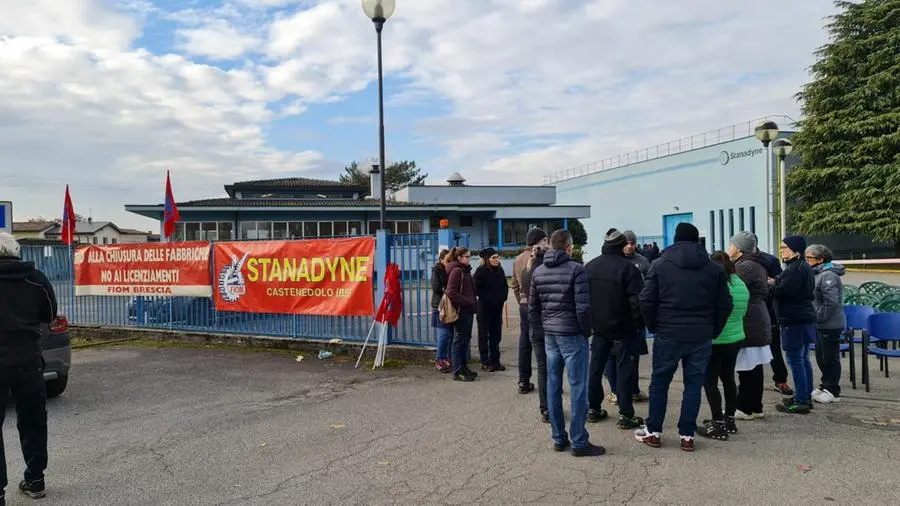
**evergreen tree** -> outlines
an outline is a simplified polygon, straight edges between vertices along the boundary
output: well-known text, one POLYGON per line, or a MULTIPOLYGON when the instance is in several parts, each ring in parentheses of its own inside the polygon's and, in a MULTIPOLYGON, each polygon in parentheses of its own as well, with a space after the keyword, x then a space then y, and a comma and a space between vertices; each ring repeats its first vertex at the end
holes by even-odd
MULTIPOLYGON (((385 180, 387 191, 394 192, 406 186, 418 186, 423 184, 428 175, 421 172, 421 169, 417 168, 415 161, 400 161, 386 167, 387 176, 385 180)), ((358 186, 369 187, 370 175, 371 166, 367 167, 360 167, 357 161, 353 161, 345 169, 345 173, 340 176, 341 183, 350 183, 358 186)))
POLYGON ((879 241, 894 242, 896 253, 900 256, 900 0, 864 0, 860 2, 836 1, 841 12, 833 17, 827 27, 831 40, 817 51, 817 61, 811 69, 812 79, 798 96, 802 104, 803 117, 797 132, 792 138, 801 162, 789 173, 788 186, 793 206, 790 217, 795 229, 808 234, 853 233, 870 235, 879 241))

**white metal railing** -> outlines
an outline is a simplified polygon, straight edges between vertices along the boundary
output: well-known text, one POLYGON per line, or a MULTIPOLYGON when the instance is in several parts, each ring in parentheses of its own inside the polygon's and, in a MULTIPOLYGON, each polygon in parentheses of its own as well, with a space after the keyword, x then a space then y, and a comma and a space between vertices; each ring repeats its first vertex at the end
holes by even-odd
POLYGON ((590 174, 614 169, 632 164, 685 152, 755 135, 754 130, 759 121, 770 120, 777 122, 781 131, 794 131, 796 121, 785 115, 770 115, 765 117, 698 134, 642 149, 545 175, 543 184, 550 184, 590 174))

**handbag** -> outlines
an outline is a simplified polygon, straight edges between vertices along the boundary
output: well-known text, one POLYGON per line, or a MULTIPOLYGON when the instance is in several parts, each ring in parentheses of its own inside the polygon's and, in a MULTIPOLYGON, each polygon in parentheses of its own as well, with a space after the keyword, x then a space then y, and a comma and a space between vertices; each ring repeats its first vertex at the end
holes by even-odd
POLYGON ((446 294, 443 294, 439 302, 439 318, 442 323, 446 325, 450 325, 457 321, 459 317, 458 310, 454 307, 449 298, 446 294))

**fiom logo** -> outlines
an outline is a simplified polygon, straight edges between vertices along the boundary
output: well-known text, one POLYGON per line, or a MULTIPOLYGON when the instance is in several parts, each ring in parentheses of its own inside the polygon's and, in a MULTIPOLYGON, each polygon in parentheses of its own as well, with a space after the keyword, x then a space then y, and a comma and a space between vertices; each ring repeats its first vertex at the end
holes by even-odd
POLYGON ((224 301, 231 303, 237 302, 246 292, 246 287, 244 278, 242 272, 242 267, 250 253, 245 253, 239 260, 235 255, 231 255, 232 262, 224 266, 219 274, 218 285, 218 290, 220 295, 224 301))

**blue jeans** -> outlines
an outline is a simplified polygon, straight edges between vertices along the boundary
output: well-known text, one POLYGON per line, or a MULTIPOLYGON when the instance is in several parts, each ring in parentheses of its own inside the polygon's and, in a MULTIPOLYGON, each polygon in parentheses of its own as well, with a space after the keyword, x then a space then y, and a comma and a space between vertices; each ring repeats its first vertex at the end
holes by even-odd
POLYGON ((589 435, 585 427, 588 407, 587 392, 589 365, 589 350, 588 341, 583 335, 564 336, 545 334, 545 343, 548 374, 547 385, 548 405, 553 441, 557 444, 564 444, 570 437, 573 449, 585 448, 589 443, 589 435), (569 434, 565 431, 565 420, 562 402, 562 377, 563 369, 567 370, 570 389, 571 415, 569 434))
POLYGON ((799 404, 810 405, 813 380, 813 372, 809 355, 809 344, 816 341, 817 333, 815 324, 787 325, 781 328, 782 346, 785 352, 787 364, 790 368, 794 384, 795 401, 799 404))
POLYGON ((453 331, 452 354, 452 371, 454 375, 460 374, 468 370, 468 363, 471 351, 471 343, 472 327, 474 319, 474 314, 470 313, 460 312, 457 321, 453 323, 452 327, 453 331))
POLYGON ((666 411, 669 387, 680 362, 682 362, 684 390, 678 427, 679 435, 693 437, 696 431, 696 423, 701 404, 701 394, 712 349, 712 341, 692 342, 679 342, 657 335, 653 346, 651 383, 649 390, 649 413, 647 419, 647 427, 650 432, 662 432, 666 411))
POLYGON ((451 355, 451 349, 453 334, 452 327, 443 324, 438 321, 435 326, 437 337, 437 349, 436 360, 449 360, 451 355))

